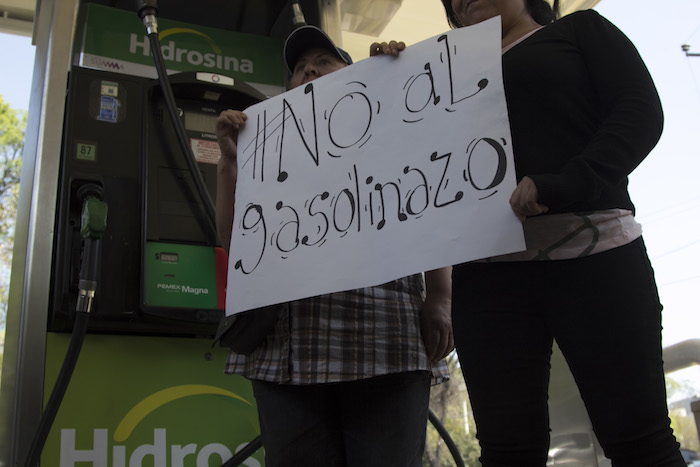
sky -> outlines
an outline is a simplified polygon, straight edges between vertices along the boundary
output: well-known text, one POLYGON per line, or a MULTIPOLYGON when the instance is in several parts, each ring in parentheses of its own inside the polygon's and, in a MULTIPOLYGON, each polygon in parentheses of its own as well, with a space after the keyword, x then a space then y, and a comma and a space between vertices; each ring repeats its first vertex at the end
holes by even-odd
POLYGON ((0 61, 6 65, 2 68, 6 69, 0 75, 0 92, 5 102, 10 104, 12 108, 19 110, 28 110, 35 48, 31 43, 31 38, 20 36, 0 33, 0 61))
MULTIPOLYGON (((697 142, 700 126, 700 57, 688 57, 681 49, 682 43, 691 45, 690 52, 700 53, 700 0, 601 0, 595 9, 619 27, 633 41, 645 61, 658 88, 665 114, 665 128, 661 140, 649 156, 630 176, 630 192, 637 209, 637 220, 643 225, 644 237, 655 272, 664 311, 663 345, 667 346, 689 339, 700 339, 700 192, 697 179, 700 172, 700 150, 697 142)), ((0 59, 4 70, 0 75, 0 95, 15 109, 28 109, 34 50, 30 38, 0 33, 0 59)), ((410 21, 403 10, 416 17, 415 5, 420 2, 419 18, 425 18, 425 27, 417 29, 427 38, 439 33, 442 9, 438 0, 404 0, 405 7, 396 14, 397 23, 410 21)), ((673 373, 674 379, 691 382, 700 396, 700 365, 673 373)), ((390 25, 381 36, 381 40, 404 39, 402 30, 390 25)), ((351 51, 356 60, 367 56, 351 51)), ((362 48, 362 54, 370 46, 368 41, 362 48)))
MULTIPOLYGON (((700 126, 700 57, 687 57, 681 48, 682 43, 691 45, 691 52, 700 53, 700 0, 669 0, 662 2, 646 0, 602 0, 595 9, 619 27, 635 44, 651 73, 660 95, 665 115, 664 133, 656 148, 631 175, 629 191, 637 209, 636 217, 643 227, 643 234, 655 273, 663 308, 663 345, 667 346, 689 339, 700 338, 700 215, 700 190, 697 185, 700 172, 700 149, 696 140, 700 126)), ((670 375, 675 379, 693 381, 696 392, 700 396, 700 367, 697 365, 670 375)))

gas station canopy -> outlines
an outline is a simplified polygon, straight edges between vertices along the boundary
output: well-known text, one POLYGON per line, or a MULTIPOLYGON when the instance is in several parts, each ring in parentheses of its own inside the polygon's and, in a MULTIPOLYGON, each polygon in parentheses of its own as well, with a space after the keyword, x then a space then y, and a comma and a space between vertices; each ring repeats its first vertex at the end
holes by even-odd
MULTIPOLYGON (((195 2, 184 0, 172 0, 160 4, 162 17, 178 20, 188 20, 196 23, 197 17, 207 16, 205 23, 209 24, 213 21, 219 22, 215 27, 243 32, 264 34, 272 28, 281 11, 288 3, 284 0, 246 0, 234 2, 219 0, 199 0, 195 2), (266 28, 269 30, 250 30, 252 24, 259 28, 266 28), (268 21, 261 21, 264 17, 268 21)), ((399 0, 338 0, 341 22, 343 31, 376 37, 385 29, 400 8, 409 10, 407 15, 402 16, 402 21, 413 19, 414 23, 408 26, 413 30, 420 29, 420 21, 423 16, 419 10, 436 8, 441 9, 440 4, 435 0, 428 7, 424 1, 399 0)), ((31 37, 36 9, 41 6, 41 0, 0 0, 0 32, 31 37)), ((594 7, 600 0, 562 0, 562 16, 577 10, 594 7)), ((102 0, 95 3, 127 9, 132 9, 135 2, 127 0, 102 0)), ((315 23, 314 18, 306 18, 311 23, 315 23)))
POLYGON ((35 11, 36 1, 32 0, 2 0, 0 3, 0 11, 2 15, 0 18, 0 32, 10 34, 28 36, 32 36, 33 24, 35 11))

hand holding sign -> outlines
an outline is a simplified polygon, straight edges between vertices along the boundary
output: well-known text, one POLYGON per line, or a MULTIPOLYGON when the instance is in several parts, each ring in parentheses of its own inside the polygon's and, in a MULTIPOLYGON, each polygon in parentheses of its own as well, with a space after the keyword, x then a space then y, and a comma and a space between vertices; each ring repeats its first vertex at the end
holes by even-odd
POLYGON ((415 273, 524 248, 522 229, 507 202, 516 184, 500 65, 500 31, 498 18, 467 28, 458 29, 408 48, 398 57, 377 57, 357 63, 246 109, 247 123, 239 135, 238 176, 229 271, 228 313, 330 292, 374 285, 415 273))

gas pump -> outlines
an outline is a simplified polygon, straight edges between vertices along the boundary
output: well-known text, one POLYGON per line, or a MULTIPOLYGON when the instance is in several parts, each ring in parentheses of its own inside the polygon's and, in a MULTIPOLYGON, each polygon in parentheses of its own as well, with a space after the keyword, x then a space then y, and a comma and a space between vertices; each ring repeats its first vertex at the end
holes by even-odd
MULTIPOLYGON (((219 155, 215 134, 215 120, 223 109, 243 109, 267 97, 262 91, 283 90, 284 76, 280 58, 281 38, 259 37, 262 47, 252 57, 266 56, 265 61, 250 59, 265 75, 253 75, 258 88, 218 69, 181 70, 169 77, 176 115, 185 132, 176 130, 168 116, 171 107, 157 78, 140 73, 144 65, 136 64, 136 74, 101 57, 109 66, 94 66, 95 49, 85 49, 86 38, 97 34, 112 43, 111 34, 122 34, 131 54, 146 55, 143 35, 119 27, 120 21, 140 24, 133 11, 119 10, 90 3, 81 5, 79 16, 83 33, 82 56, 74 61, 69 74, 58 182, 46 337, 45 404, 68 341, 66 331, 87 329, 82 354, 66 394, 65 406, 57 410, 55 427, 41 426, 41 434, 27 457, 15 453, 15 458, 35 465, 45 440, 42 466, 87 461, 105 465, 133 464, 153 456, 153 463, 218 459, 224 461, 243 448, 233 459, 246 459, 259 448, 260 442, 244 445, 255 438, 257 421, 252 393, 245 379, 223 375, 226 349, 211 348, 211 338, 223 313, 227 260, 216 235, 211 200, 216 190, 216 166, 219 155), (89 322, 79 310, 85 298, 76 293, 85 282, 81 272, 88 250, 81 234, 85 191, 96 191, 109 207, 109 223, 101 238, 100 259, 92 268, 95 300, 89 322), (117 414, 103 403, 88 400, 86 393, 115 389, 138 392, 117 414), (138 434, 153 410, 187 402, 184 420, 168 422, 138 434), (127 366, 112 375, 91 358, 105 359, 106 366, 127 366), (212 423, 213 412, 230 413, 212 423), (182 140, 194 157, 183 157, 182 140), (242 408, 233 410, 231 400, 242 408), (193 404, 205 397, 210 400, 193 404)), ((219 45, 230 33, 170 21, 166 33, 203 37, 212 50, 197 51, 187 43, 168 41, 166 53, 203 65, 229 66, 237 57, 219 45)), ((232 39, 259 40, 251 35, 232 39)), ((76 353, 71 339, 68 355, 76 353)), ((247 465, 260 465, 252 457, 247 465)))
MULTIPOLYGON (((101 186, 110 209, 109 235, 104 239, 103 258, 98 291, 99 306, 88 328, 94 331, 178 335, 211 335, 222 314, 226 261, 203 202, 198 197, 194 182, 166 112, 163 95, 157 80, 73 67, 70 75, 61 175, 52 290, 52 306, 49 325, 50 331, 67 331, 72 323, 80 259, 80 201, 76 194, 86 183, 101 186)), ((266 97, 246 83, 217 74, 185 72, 171 77, 173 93, 200 171, 210 197, 215 195, 218 148, 215 135, 215 120, 220 112, 228 108, 242 109, 266 97)))
MULTIPOLYGON (((53 305, 49 331, 63 331, 75 325, 98 331, 210 337, 223 313, 226 265, 226 255, 218 244, 212 220, 206 213, 205 200, 198 199, 192 175, 176 139, 174 126, 164 117, 166 104, 158 82, 76 67, 71 71, 62 174, 54 268, 53 305), (80 296, 75 294, 81 283, 87 249, 81 245, 84 194, 86 189, 96 190, 113 206, 108 237, 95 271, 103 280, 95 281, 101 305, 89 323, 79 309, 80 296), (109 144, 123 139, 124 144, 109 144)), ((182 73, 174 76, 172 86, 177 108, 206 188, 212 197, 215 193, 217 146, 214 127, 218 114, 228 108, 242 109, 266 97, 248 85, 220 75, 208 73, 182 73)), ((43 437, 49 434, 46 426, 43 437)))

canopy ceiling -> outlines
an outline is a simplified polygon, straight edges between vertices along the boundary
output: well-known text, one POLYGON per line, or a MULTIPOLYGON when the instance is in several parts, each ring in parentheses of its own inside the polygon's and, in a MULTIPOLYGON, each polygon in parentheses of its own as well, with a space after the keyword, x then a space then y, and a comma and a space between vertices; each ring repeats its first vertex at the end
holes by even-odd
MULTIPOLYGON (((382 33, 398 11, 408 10, 401 20, 407 21, 404 17, 408 16, 410 23, 407 27, 413 30, 420 29, 424 14, 415 9, 441 10, 440 4, 435 0, 428 2, 424 0, 417 2, 409 0, 337 0, 340 6, 341 22, 344 31, 375 37, 382 33)), ((281 11, 288 2, 284 0, 241 0, 234 2, 227 0, 198 0, 194 2, 190 0, 169 0, 160 4, 162 16, 172 19, 181 19, 173 16, 182 16, 185 22, 187 17, 192 22, 192 15, 200 12, 217 11, 214 20, 233 22, 239 26, 237 30, 246 30, 240 23, 251 24, 256 23, 269 30, 281 11), (174 8, 179 9, 182 14, 174 13, 174 8), (196 12, 192 11, 192 5, 196 5, 196 12)), ((0 0, 0 32, 32 37, 34 13, 37 5, 42 0, 0 0)), ((562 13, 566 14, 580 9, 591 8, 601 0, 562 0, 562 13)), ((130 9, 136 2, 132 1, 109 0, 101 3, 130 9)), ((212 15, 208 15, 207 21, 212 20, 212 15)))

